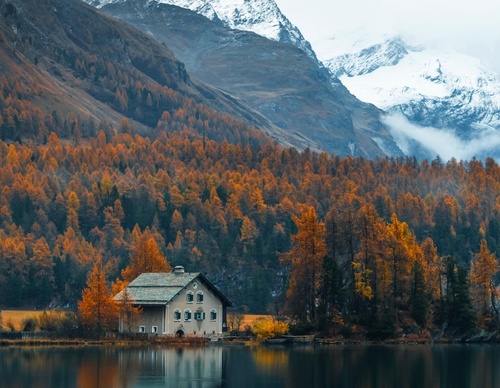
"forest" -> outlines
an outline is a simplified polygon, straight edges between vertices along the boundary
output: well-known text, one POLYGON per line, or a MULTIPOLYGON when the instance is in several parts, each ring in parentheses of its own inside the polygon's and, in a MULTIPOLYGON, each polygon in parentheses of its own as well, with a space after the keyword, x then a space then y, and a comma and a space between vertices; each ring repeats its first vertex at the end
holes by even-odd
POLYGON ((494 255, 500 243, 499 209, 500 168, 494 160, 443 163, 439 160, 418 162, 414 159, 382 159, 377 161, 343 158, 278 146, 268 142, 243 145, 212 141, 193 129, 168 131, 168 123, 159 121, 155 139, 114 131, 111 137, 98 127, 96 136, 83 139, 61 139, 52 132, 45 143, 0 141, 0 298, 5 306, 76 306, 96 258, 101 258, 109 282, 115 281, 129 262, 133 239, 143 234, 152 235, 171 265, 184 265, 188 271, 203 271, 243 312, 291 314, 300 322, 329 328, 337 322, 367 325, 376 333, 393 331, 409 318, 423 326, 444 322, 457 325, 456 331, 497 322, 495 276, 499 266, 494 255))

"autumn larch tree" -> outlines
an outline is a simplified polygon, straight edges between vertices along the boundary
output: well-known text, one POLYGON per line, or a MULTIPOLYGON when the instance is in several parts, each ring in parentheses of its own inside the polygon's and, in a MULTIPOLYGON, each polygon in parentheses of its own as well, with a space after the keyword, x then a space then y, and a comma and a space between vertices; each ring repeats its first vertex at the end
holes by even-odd
POLYGON ((318 315, 318 301, 323 279, 323 270, 322 266, 326 251, 325 236, 326 234, 324 222, 319 222, 314 208, 311 207, 303 213, 301 218, 294 216, 293 220, 297 226, 298 230, 296 234, 291 236, 292 243, 292 247, 290 251, 282 256, 282 261, 291 263, 291 270, 289 282, 289 288, 287 292, 288 304, 291 314, 299 320, 303 322, 317 323, 318 315))
POLYGON ((122 332, 126 331, 131 332, 133 328, 136 324, 141 312, 141 308, 133 306, 133 300, 128 291, 126 287, 122 291, 121 299, 118 306, 120 319, 120 331, 122 332))
POLYGON ((101 258, 97 258, 92 271, 87 280, 87 286, 82 293, 82 299, 78 303, 78 309, 82 320, 82 324, 86 327, 100 335, 106 330, 114 328, 117 322, 117 315, 118 311, 116 302, 112 298, 111 293, 107 285, 101 258))
POLYGON ((422 261, 421 263, 424 270, 424 274, 427 285, 428 286, 431 298, 437 300, 442 298, 442 273, 443 271, 441 258, 437 255, 437 249, 432 239, 428 237, 421 243, 422 261))
POLYGON ((171 272, 172 268, 171 267, 151 233, 145 232, 135 242, 132 247, 131 258, 129 266, 122 271, 122 277, 124 281, 129 282, 133 281, 138 276, 143 273, 148 273, 171 272))
POLYGON ((480 246, 480 252, 476 254, 476 261, 471 263, 470 274, 470 278, 473 289, 474 298, 480 310, 481 319, 498 315, 497 314, 496 301, 498 291, 497 290, 494 283, 494 277, 499 269, 499 264, 494 254, 490 253, 485 239, 482 239, 480 246))
POLYGON ((393 293, 392 297, 396 303, 403 306, 410 293, 411 275, 414 261, 418 259, 422 260, 422 252, 415 239, 406 222, 400 222, 394 213, 391 218, 391 222, 386 226, 388 245, 388 258, 391 262, 393 279, 392 283, 393 293))

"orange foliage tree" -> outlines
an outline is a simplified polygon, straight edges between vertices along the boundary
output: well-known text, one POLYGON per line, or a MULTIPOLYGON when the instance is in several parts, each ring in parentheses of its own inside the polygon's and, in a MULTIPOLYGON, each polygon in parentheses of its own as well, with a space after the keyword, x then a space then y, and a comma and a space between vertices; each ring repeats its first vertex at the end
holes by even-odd
POLYGON ((325 224, 318 221, 315 209, 312 206, 303 213, 301 218, 294 216, 293 220, 297 226, 298 232, 291 237, 292 241, 292 249, 281 257, 282 262, 287 262, 291 264, 291 270, 289 283, 289 287, 287 292, 288 302, 288 306, 292 315, 301 321, 309 321, 315 324, 318 318, 317 303, 322 284, 322 265, 326 252, 325 236, 326 236, 325 224))
POLYGON ((470 274, 471 283, 473 288, 473 292, 474 298, 480 310, 481 317, 491 317, 493 314, 497 316, 496 300, 498 296, 498 291, 494 283, 494 277, 499 269, 499 263, 494 254, 489 251, 486 240, 482 239, 480 246, 480 252, 475 255, 476 261, 471 263, 470 274))
POLYGON ((109 330, 115 328, 117 323, 117 304, 113 299, 107 284, 101 258, 98 258, 94 264, 93 268, 87 280, 87 286, 82 293, 82 299, 78 303, 78 310, 81 316, 82 324, 91 330, 96 332, 100 335, 105 330, 109 330))
POLYGON ((122 277, 124 281, 129 282, 133 281, 138 276, 143 273, 171 272, 173 270, 162 252, 155 239, 150 232, 145 232, 136 240, 132 247, 131 258, 129 266, 122 271, 122 277))

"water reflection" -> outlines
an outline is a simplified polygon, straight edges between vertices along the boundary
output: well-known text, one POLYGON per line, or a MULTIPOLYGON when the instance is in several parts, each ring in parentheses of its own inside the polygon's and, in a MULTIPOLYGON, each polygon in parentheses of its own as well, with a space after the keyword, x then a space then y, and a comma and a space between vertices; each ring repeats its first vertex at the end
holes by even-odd
POLYGON ((220 387, 222 380, 223 348, 214 346, 205 348, 167 348, 114 348, 110 347, 80 348, 10 348, 0 349, 0 387, 66 387, 89 388, 138 387, 220 387))
POLYGON ((127 365, 133 363, 140 366, 135 374, 136 382, 134 386, 141 387, 147 387, 154 382, 156 384, 163 383, 161 386, 178 387, 216 387, 221 385, 222 378, 223 352, 222 347, 213 346, 205 348, 154 349, 143 349, 125 353, 119 358, 120 370, 123 374, 128 369, 127 365))
POLYGON ((0 387, 155 387, 320 387, 411 387, 500 387, 500 345, 417 345, 412 346, 341 346, 323 347, 303 346, 290 348, 280 347, 244 347, 210 346, 202 348, 117 348, 111 347, 87 348, 0 348, 0 387))
POLYGON ((114 359, 113 354, 108 351, 104 353, 95 348, 94 350, 87 353, 83 353, 79 363, 76 382, 76 386, 80 388, 89 387, 99 388, 125 386, 120 378, 118 366, 114 359))
POLYGON ((268 347, 257 347, 252 353, 253 359, 257 370, 261 373, 273 374, 285 372, 286 368, 288 368, 289 358, 289 352, 286 348, 276 347, 266 348, 268 347))
POLYGON ((228 358, 224 386, 233 387, 340 387, 372 388, 399 387, 403 388, 424 387, 500 387, 500 345, 440 345, 384 346, 368 345, 366 346, 343 346, 321 347, 306 346, 293 348, 245 349, 233 349, 228 358))

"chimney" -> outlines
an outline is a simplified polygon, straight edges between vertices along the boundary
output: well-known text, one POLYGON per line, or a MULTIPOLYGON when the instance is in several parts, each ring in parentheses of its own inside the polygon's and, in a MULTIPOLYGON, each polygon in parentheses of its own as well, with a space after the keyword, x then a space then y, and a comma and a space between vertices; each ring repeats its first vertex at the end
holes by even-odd
POLYGON ((179 265, 180 266, 175 266, 174 269, 174 274, 184 274, 185 270, 184 271, 184 267, 179 265))

